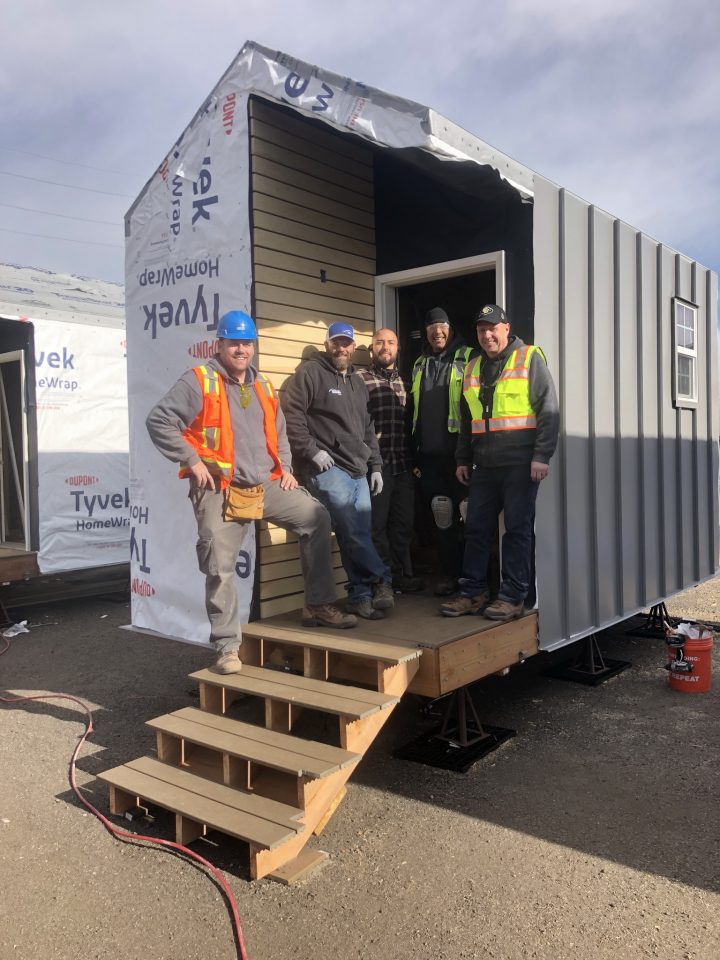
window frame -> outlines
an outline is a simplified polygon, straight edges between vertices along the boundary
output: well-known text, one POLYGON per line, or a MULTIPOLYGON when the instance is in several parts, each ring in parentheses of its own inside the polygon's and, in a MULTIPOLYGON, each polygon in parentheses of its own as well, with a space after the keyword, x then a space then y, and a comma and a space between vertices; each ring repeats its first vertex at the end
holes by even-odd
POLYGON ((698 305, 679 297, 673 297, 671 314, 672 320, 672 388, 673 404, 676 408, 685 409, 697 409, 699 400, 699 386, 698 369, 699 365, 698 346, 698 327, 699 309, 698 305), (694 348, 689 348, 678 344, 678 306, 691 311, 693 318, 693 334, 694 348), (678 357, 688 357, 692 362, 692 395, 681 394, 678 386, 679 366, 678 357))

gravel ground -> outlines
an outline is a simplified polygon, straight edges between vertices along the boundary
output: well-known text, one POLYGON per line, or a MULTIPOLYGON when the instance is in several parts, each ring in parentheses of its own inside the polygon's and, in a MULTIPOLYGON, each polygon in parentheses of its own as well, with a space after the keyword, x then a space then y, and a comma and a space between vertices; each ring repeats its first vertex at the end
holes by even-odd
MULTIPOLYGON (((392 759, 392 749, 413 737, 424 723, 416 697, 406 697, 350 782, 347 798, 316 845, 330 852, 329 865, 295 888, 248 880, 245 847, 218 834, 196 846, 224 871, 237 899, 251 960, 382 958, 428 960, 471 958, 579 960, 716 960, 720 955, 720 871, 718 678, 720 645, 714 647, 715 682, 712 694, 688 695, 669 690, 663 641, 628 636, 625 624, 601 640, 605 654, 631 661, 633 667, 597 689, 548 678, 544 672, 554 658, 537 656, 506 678, 487 679, 474 690, 484 720, 516 729, 517 736, 463 775, 392 759)), ((52 960, 232 960, 236 953, 220 890, 200 870, 167 853, 115 841, 77 802, 67 785, 67 763, 84 725, 77 707, 63 701, 26 703, 0 713, 0 957, 52 960)), ((89 799, 107 813, 107 792, 93 774, 152 750, 153 738, 145 720, 197 701, 188 673, 208 664, 208 651, 121 630, 129 618, 127 606, 96 598, 29 610, 31 632, 16 638, 0 662, 1 696, 61 691, 81 698, 94 712, 95 730, 79 764, 79 782, 89 799)), ((719 621, 720 581, 714 580, 671 600, 671 614, 719 621)), ((171 819, 160 813, 147 831, 172 837, 171 819)))

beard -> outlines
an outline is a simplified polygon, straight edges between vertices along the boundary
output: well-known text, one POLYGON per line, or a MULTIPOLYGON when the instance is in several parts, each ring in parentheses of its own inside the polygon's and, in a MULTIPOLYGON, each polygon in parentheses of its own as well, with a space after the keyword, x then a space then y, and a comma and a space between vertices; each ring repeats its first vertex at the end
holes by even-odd
POLYGON ((394 366, 396 358, 381 358, 374 355, 373 361, 376 365, 382 369, 388 369, 394 366))
POLYGON ((349 358, 343 357, 338 357, 330 356, 330 360, 333 366, 338 372, 342 372, 346 371, 350 364, 349 358))

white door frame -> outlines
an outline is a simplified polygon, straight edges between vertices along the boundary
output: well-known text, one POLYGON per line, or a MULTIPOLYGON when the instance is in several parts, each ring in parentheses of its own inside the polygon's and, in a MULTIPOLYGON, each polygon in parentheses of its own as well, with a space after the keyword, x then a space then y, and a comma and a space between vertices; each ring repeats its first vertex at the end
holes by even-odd
POLYGON ((398 288, 446 278, 493 270, 495 271, 495 303, 505 309, 505 255, 503 250, 491 253, 429 265, 382 275, 375 276, 375 329, 389 328, 397 332, 398 326, 398 288))
MULTIPOLYGON (((28 494, 29 490, 28 463, 27 411, 25 384, 25 353, 22 350, 0 353, 0 365, 17 362, 20 376, 21 424, 21 447, 22 465, 17 464, 13 446, 9 452, 16 495, 18 499, 23 523, 24 542, 20 544, 11 544, 6 542, 4 500, 7 495, 2 477, 0 477, 0 544, 7 546, 20 546, 30 550, 30 528, 28 494), (22 479, 19 469, 21 465, 22 479)), ((12 446, 12 426, 10 422, 5 393, 4 379, 0 368, 0 415, 3 419, 5 428, 12 446)))

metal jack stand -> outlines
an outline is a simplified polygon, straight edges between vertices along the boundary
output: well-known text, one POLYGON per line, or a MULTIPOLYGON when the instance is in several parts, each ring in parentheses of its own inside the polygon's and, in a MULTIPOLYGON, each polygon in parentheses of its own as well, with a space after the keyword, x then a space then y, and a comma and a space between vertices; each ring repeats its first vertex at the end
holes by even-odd
MULTIPOLYGON (((447 698, 447 704, 443 712, 440 725, 393 752, 395 757, 457 772, 466 772, 475 762, 494 750, 517 733, 513 730, 481 724, 468 687, 464 686, 452 692, 447 698)), ((439 712, 432 709, 436 701, 432 701, 425 714, 438 716, 439 712)))
POLYGON ((597 686, 631 666, 631 662, 604 657, 600 651, 597 634, 592 634, 581 641, 582 647, 574 659, 560 664, 548 671, 547 675, 557 678, 593 686, 597 686))
POLYGON ((626 631, 626 635, 642 637, 664 638, 666 634, 666 625, 673 627, 677 624, 679 618, 674 618, 669 615, 664 601, 652 606, 645 619, 644 623, 637 626, 633 626, 626 631))

